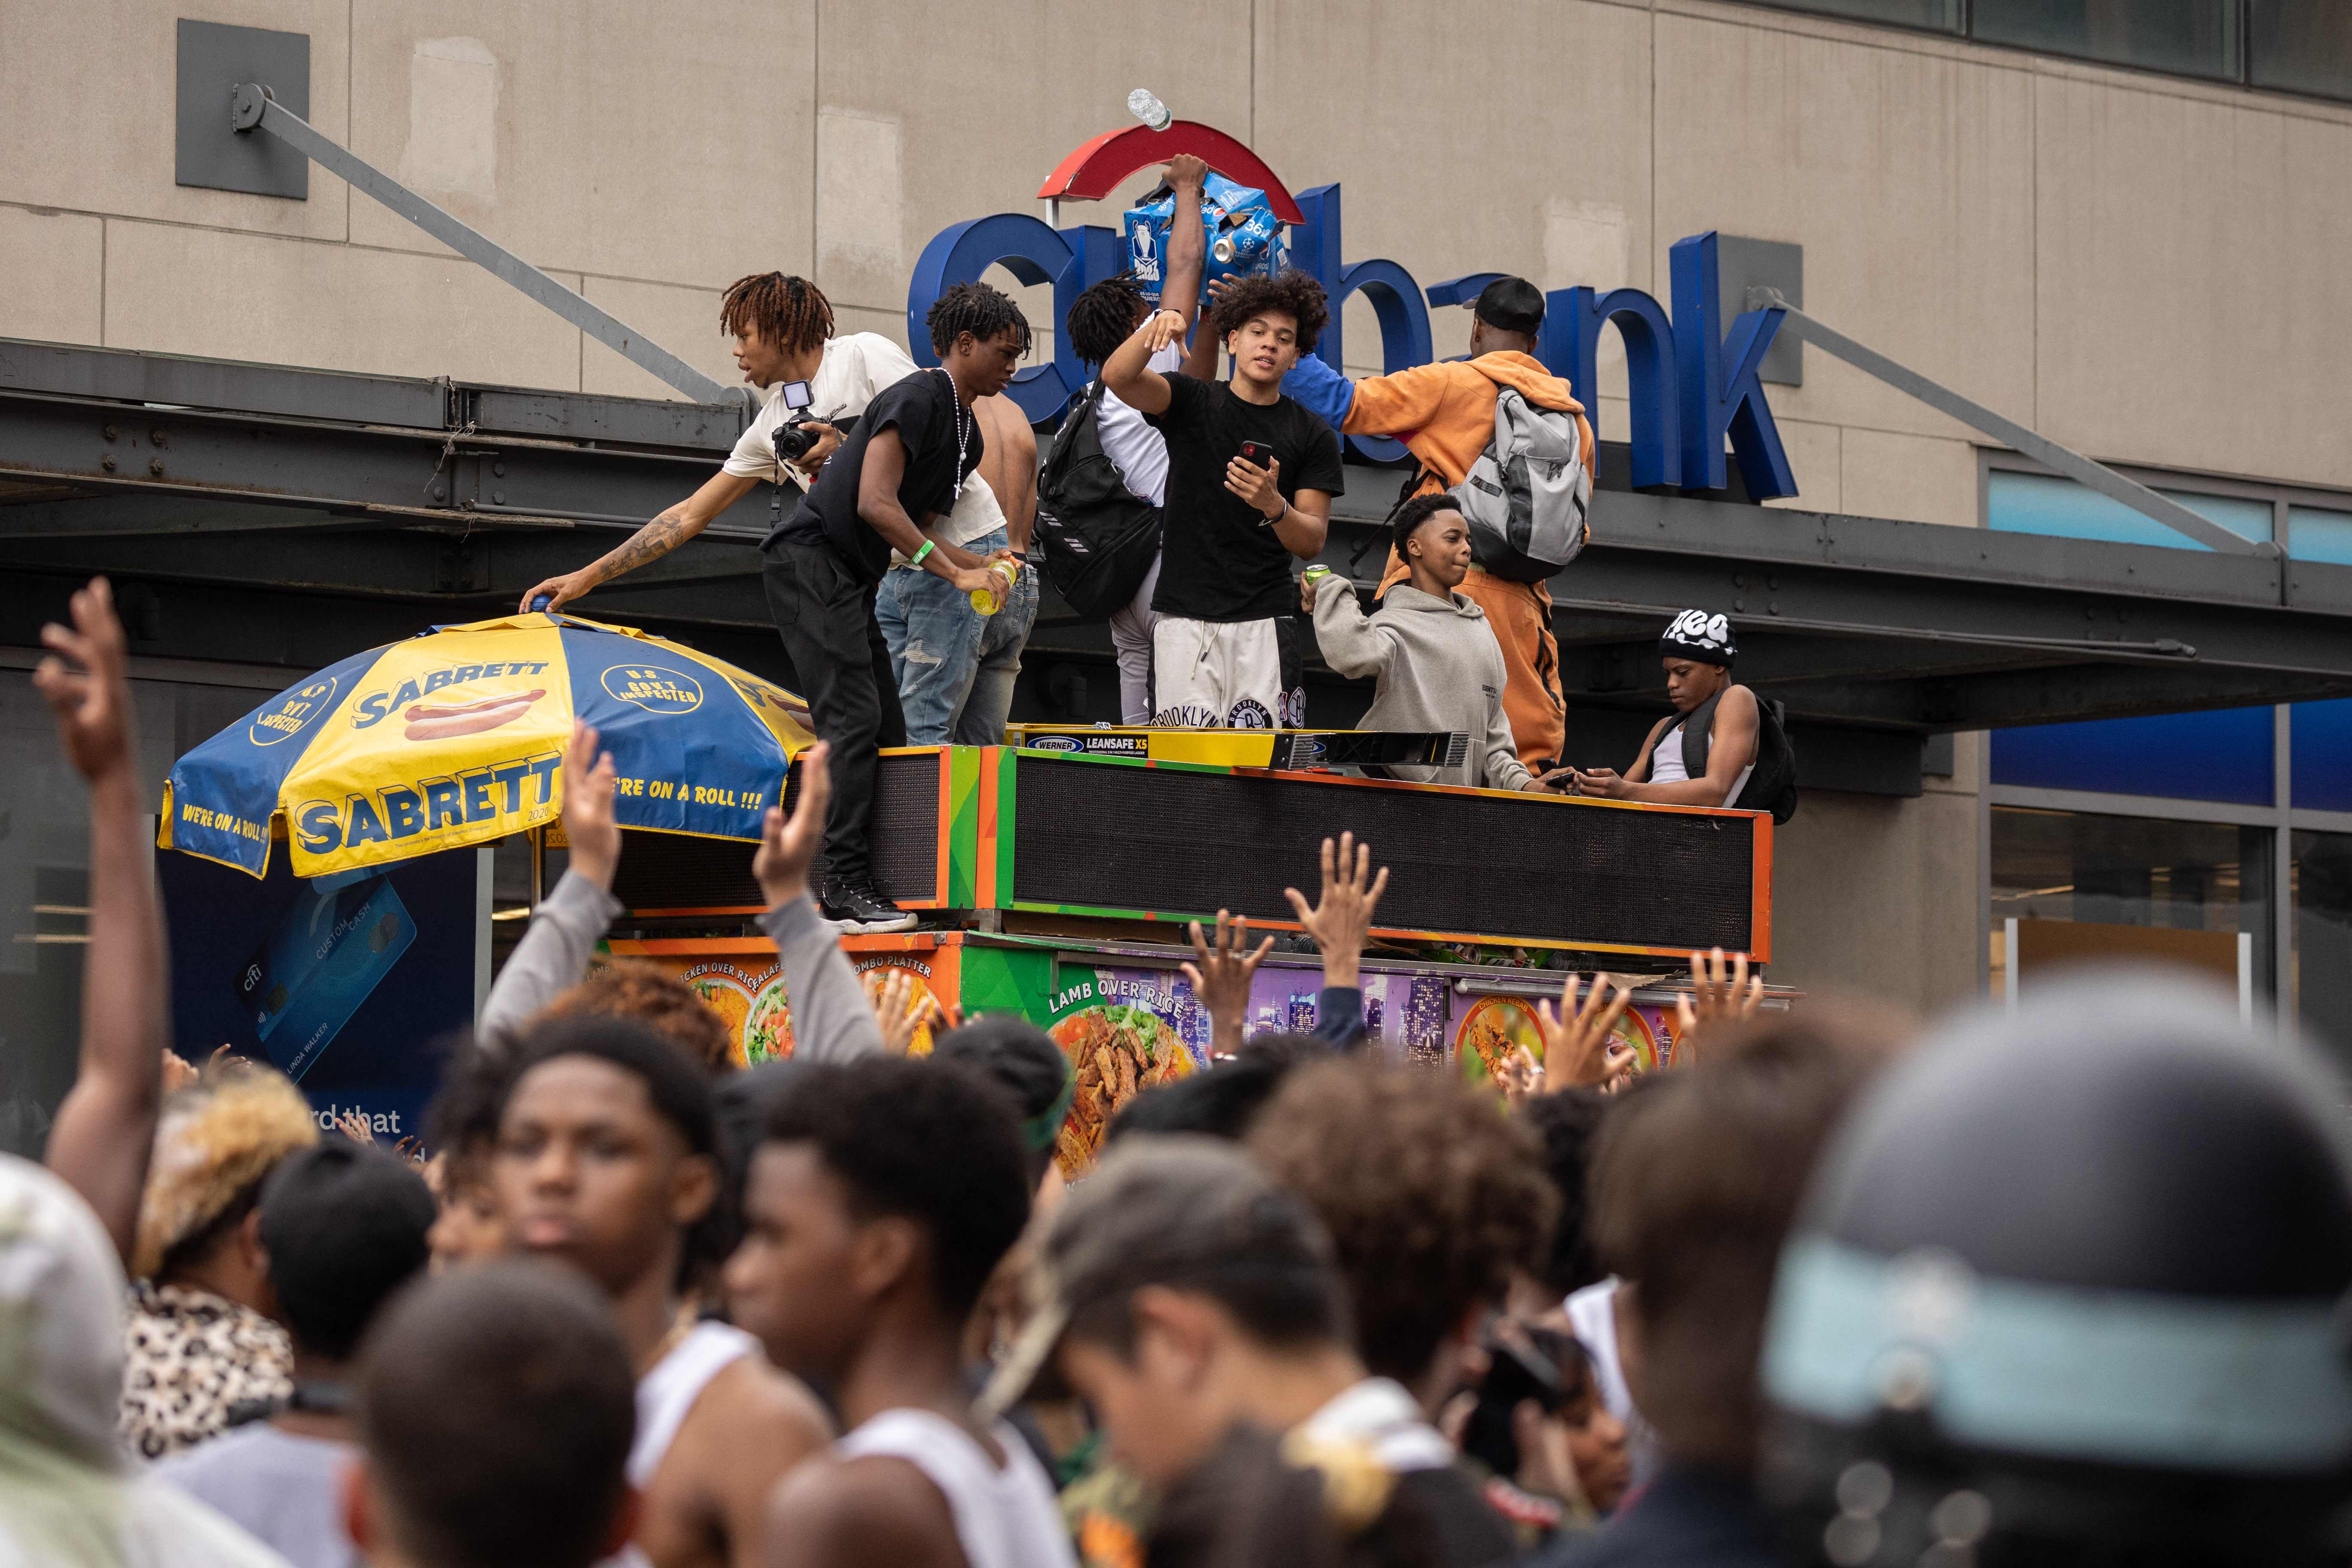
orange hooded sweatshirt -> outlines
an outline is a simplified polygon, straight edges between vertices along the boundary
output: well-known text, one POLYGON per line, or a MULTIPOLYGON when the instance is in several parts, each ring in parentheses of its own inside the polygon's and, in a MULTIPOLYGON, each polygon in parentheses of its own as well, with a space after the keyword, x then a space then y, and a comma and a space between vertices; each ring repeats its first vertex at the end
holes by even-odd
MULTIPOLYGON (((1588 472, 1596 458, 1593 433, 1567 381, 1552 374, 1530 354, 1503 350, 1471 360, 1432 363, 1357 382, 1342 428, 1349 434, 1394 436, 1407 447, 1425 470, 1421 492, 1457 485, 1492 440, 1498 386, 1509 385, 1534 405, 1575 416, 1588 472)), ((1528 765, 1559 757, 1564 742, 1564 704, 1559 681, 1557 645, 1550 627, 1551 603, 1545 586, 1496 577, 1474 566, 1460 591, 1483 609, 1504 651, 1507 674, 1504 705, 1518 755, 1528 765)), ((1410 574, 1392 549, 1381 587, 1381 594, 1410 574)))

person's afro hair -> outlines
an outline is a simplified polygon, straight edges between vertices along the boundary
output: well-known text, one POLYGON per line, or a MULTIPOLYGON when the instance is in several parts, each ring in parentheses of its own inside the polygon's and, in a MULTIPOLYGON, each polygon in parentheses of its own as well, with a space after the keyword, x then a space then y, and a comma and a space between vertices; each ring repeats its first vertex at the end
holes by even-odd
POLYGON ((1292 268, 1274 277, 1255 276, 1241 279, 1226 291, 1215 308, 1213 325, 1221 342, 1258 314, 1272 313, 1289 316, 1295 321, 1297 347, 1302 355, 1313 352, 1328 320, 1328 300, 1322 285, 1307 274, 1292 268))
POLYGON ((1270 1175, 1314 1208, 1331 1235, 1354 1309, 1360 1349, 1371 1372, 1413 1384, 1426 1373, 1445 1337, 1475 1309, 1502 1303, 1513 1271, 1539 1267, 1559 1205, 1532 1132, 1503 1113, 1496 1101, 1450 1078, 1348 1059, 1291 1072, 1249 1130, 1245 1146, 1270 1175))

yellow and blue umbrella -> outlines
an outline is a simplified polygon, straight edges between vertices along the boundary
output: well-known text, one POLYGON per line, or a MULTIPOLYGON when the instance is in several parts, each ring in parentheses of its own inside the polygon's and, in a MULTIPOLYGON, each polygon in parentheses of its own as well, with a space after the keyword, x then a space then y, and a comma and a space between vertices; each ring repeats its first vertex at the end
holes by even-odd
POLYGON ((623 826, 757 841, 764 807, 778 801, 789 757, 812 741, 804 702, 782 689, 709 656, 636 630, 535 612, 442 628, 343 659, 286 691, 178 760, 165 786, 158 844, 264 876, 273 837, 287 837, 296 875, 310 878, 492 840, 555 820, 562 805, 562 753, 575 718, 597 727, 618 775, 614 816, 623 826))

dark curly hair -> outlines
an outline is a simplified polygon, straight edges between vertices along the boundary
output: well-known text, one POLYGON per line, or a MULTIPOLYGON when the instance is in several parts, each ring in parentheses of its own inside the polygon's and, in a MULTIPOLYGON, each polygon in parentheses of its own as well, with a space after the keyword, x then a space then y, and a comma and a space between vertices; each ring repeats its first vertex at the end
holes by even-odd
POLYGON ((1461 503, 1453 494, 1444 490, 1434 490, 1411 498, 1401 505, 1391 519, 1393 547, 1400 560, 1408 555, 1406 546, 1413 532, 1433 516, 1444 511, 1459 511, 1461 503))
POLYGON ((1587 1232, 1587 1167, 1612 1100, 1594 1089, 1572 1088, 1534 1097, 1523 1104, 1517 1117, 1541 1139, 1545 1167, 1562 1202, 1552 1242, 1538 1278, 1559 1299, 1605 1278, 1587 1232))
POLYGON ((1016 1109, 1001 1086, 956 1065, 919 1058, 879 1058, 852 1067, 811 1063, 767 1109, 762 1142, 810 1144, 844 1187, 851 1213, 860 1219, 894 1215, 913 1220, 928 1234, 930 1289, 946 1316, 959 1321, 969 1315, 1002 1258, 1020 1237, 1029 1217, 1031 1189, 1016 1109))
POLYGON ((728 1073, 735 1067, 733 1045, 728 1025, 689 984, 652 963, 639 959, 617 959, 600 963, 587 977, 551 999, 539 1017, 549 1018, 597 1015, 635 1019, 677 1045, 715 1075, 728 1073))
POLYGON ((799 277, 770 272, 746 276, 730 284, 721 296, 720 324, 722 332, 750 336, 755 333, 781 349, 796 352, 819 346, 833 336, 835 323, 828 300, 815 284, 799 277))
POLYGON ((1251 1127, 1245 1146, 1274 1179, 1310 1205, 1329 1230, 1350 1295, 1361 1353, 1371 1372, 1411 1384, 1425 1374, 1445 1337, 1475 1307, 1501 1303, 1514 1270, 1539 1268, 1559 1205, 1532 1132, 1502 1113, 1497 1103, 1452 1079, 1400 1068, 1334 1061, 1292 1072, 1251 1127))
POLYGON ((1031 328, 1017 303, 1001 291, 982 282, 957 284, 946 289, 931 306, 925 320, 933 351, 943 357, 961 334, 968 331, 980 342, 988 342, 1008 331, 1013 331, 1019 350, 1025 354, 1031 343, 1031 328))
POLYGON ((1313 352, 1328 320, 1328 300, 1320 283, 1305 272, 1292 268, 1272 278, 1255 276, 1241 279, 1224 296, 1215 310, 1213 324, 1221 341, 1258 314, 1270 312, 1290 316, 1296 323, 1296 341, 1300 354, 1313 352))
POLYGON ((1095 283, 1077 297, 1065 320, 1069 342, 1083 363, 1099 365, 1134 331, 1148 300, 1134 273, 1127 272, 1095 283))

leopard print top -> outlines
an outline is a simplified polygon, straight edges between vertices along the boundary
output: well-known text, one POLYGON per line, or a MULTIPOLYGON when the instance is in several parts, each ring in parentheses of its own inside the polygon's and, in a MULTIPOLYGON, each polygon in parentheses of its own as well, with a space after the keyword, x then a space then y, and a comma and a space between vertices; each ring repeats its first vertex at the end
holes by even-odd
POLYGON ((127 1442, 150 1461, 187 1448, 225 1430, 231 1406, 243 1401, 283 1399, 292 1392, 290 1343, 282 1329, 251 1309, 203 1290, 142 1280, 131 1285, 119 1427, 127 1442))

